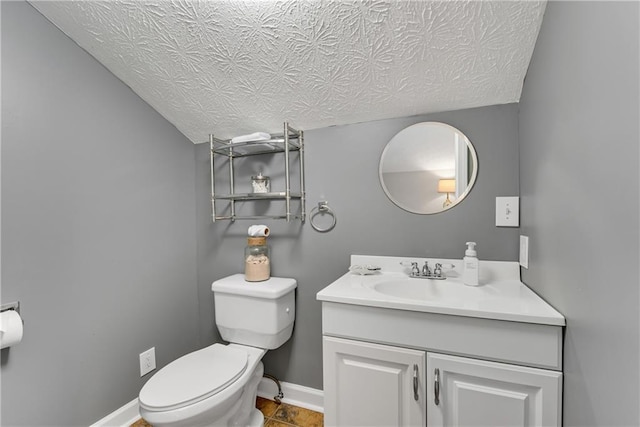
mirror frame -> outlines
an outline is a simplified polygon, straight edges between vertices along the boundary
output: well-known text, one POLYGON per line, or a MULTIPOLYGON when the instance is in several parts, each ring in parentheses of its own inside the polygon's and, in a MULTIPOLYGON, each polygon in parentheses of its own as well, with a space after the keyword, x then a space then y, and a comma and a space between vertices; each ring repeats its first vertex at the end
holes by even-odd
POLYGON ((476 183, 478 172, 478 157, 475 148, 468 137, 460 130, 448 124, 434 121, 416 123, 401 130, 387 143, 380 157, 379 166, 379 180, 383 190, 388 199, 395 205, 408 212, 421 215, 432 215, 448 211, 462 202, 470 192, 476 183), (398 143, 396 140, 402 132, 414 126, 424 126, 426 125, 436 125, 440 127, 444 126, 459 134, 464 138, 472 163, 473 168, 471 176, 464 192, 449 205, 437 211, 429 212, 418 212, 408 207, 391 195, 390 191, 384 183, 382 167, 385 155, 394 142, 398 143))

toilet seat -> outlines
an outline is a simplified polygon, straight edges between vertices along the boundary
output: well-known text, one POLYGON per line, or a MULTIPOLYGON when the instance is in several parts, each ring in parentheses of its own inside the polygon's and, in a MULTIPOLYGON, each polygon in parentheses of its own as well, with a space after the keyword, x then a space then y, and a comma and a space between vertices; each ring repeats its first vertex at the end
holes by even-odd
POLYGON ((167 365, 154 375, 143 387, 139 395, 140 406, 153 411, 178 409, 196 403, 220 392, 232 384, 246 371, 249 357, 248 353, 241 348, 227 346, 220 344, 216 344, 188 354, 167 365))

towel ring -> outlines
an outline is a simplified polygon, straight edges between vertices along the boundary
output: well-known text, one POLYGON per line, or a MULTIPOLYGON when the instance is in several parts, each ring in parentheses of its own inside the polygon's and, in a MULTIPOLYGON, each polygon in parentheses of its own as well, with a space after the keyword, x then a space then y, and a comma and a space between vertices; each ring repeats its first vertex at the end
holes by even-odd
POLYGON ((319 232, 327 232, 331 230, 335 227, 337 220, 336 215, 333 211, 328 205, 328 201, 321 201, 311 210, 310 219, 310 223, 313 229, 319 232), (321 228, 314 224, 314 217, 320 214, 327 214, 331 216, 333 220, 329 226, 325 228, 321 228))

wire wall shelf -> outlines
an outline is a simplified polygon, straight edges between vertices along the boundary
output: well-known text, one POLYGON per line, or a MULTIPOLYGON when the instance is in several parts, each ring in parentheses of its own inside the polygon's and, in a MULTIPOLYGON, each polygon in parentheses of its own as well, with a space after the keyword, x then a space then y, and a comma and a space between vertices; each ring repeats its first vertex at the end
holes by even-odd
POLYGON ((284 219, 288 222, 292 220, 305 221, 304 139, 303 131, 294 129, 285 122, 283 128, 283 133, 278 135, 272 135, 270 139, 266 139, 233 143, 229 140, 224 140, 209 136, 210 150, 212 222, 223 220, 234 220, 284 219), (265 154, 284 154, 284 187, 281 191, 256 193, 236 192, 234 159, 265 154), (255 202, 257 201, 277 201, 284 202, 283 213, 279 215, 251 215, 237 214, 237 202, 255 202), (227 159, 229 188, 228 193, 218 193, 216 185, 216 157, 223 157, 227 159), (292 169, 296 169, 299 177, 299 185, 293 191, 291 177, 292 169), (292 160, 292 152, 298 152, 297 160, 292 160), (294 204, 298 206, 297 212, 293 212, 292 208, 294 204), (222 210, 219 205, 221 201, 225 204, 222 210))

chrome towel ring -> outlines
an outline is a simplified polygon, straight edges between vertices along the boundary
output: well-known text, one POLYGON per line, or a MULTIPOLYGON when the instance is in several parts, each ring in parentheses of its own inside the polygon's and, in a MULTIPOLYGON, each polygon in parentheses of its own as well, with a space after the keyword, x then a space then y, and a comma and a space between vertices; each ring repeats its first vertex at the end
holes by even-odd
POLYGON ((333 211, 328 205, 328 201, 320 201, 311 211, 309 220, 311 225, 313 229, 319 232, 327 232, 331 230, 335 227, 337 220, 336 215, 333 211), (328 226, 324 228, 318 227, 314 222, 314 218, 318 215, 324 215, 326 214, 332 216, 332 223, 328 226))

